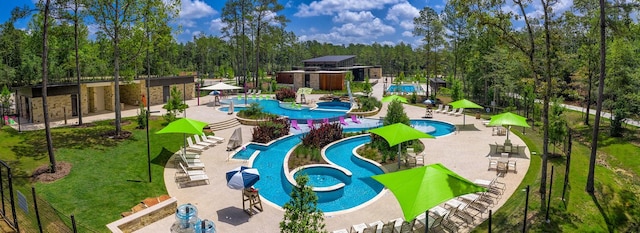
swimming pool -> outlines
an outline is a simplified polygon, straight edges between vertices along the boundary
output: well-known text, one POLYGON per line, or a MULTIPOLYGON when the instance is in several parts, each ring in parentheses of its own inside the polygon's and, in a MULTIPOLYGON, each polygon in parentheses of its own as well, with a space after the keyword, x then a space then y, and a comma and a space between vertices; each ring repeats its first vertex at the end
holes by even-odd
POLYGON ((319 102, 318 101, 316 110, 337 110, 346 111, 350 110, 351 106, 351 103, 347 102, 337 101, 329 101, 327 102, 319 102))
POLYGON ((395 85, 390 85, 388 89, 386 90, 389 92, 401 92, 408 93, 417 92, 421 92, 424 90, 419 86, 418 86, 411 84, 405 84, 397 85, 393 84, 395 85))
MULTIPOLYGON (((339 110, 335 109, 329 110, 318 109, 312 110, 310 108, 306 107, 295 108, 285 107, 287 104, 285 103, 281 105, 277 100, 254 100, 247 100, 247 104, 254 103, 259 103, 265 112, 271 113, 283 116, 286 116, 290 119, 295 119, 299 121, 306 121, 306 119, 322 119, 327 118, 331 119, 346 115, 346 110, 339 110)), ((246 108, 241 106, 244 105, 244 99, 239 100, 237 99, 228 99, 220 102, 228 104, 232 101, 234 102, 234 111, 237 112, 246 108)), ((228 107, 220 107, 219 110, 224 112, 228 112, 228 107)))
MULTIPOLYGON (((344 183, 344 187, 341 187, 337 190, 322 193, 318 193, 319 200, 318 207, 325 212, 334 212, 353 208, 369 201, 377 196, 382 189, 382 185, 370 179, 371 176, 384 173, 381 169, 374 164, 354 156, 351 150, 370 141, 370 136, 356 136, 333 144, 326 148, 325 153, 326 158, 333 164, 349 171, 351 175, 347 177, 341 172, 335 169, 321 167, 301 170, 310 176, 310 185, 317 187, 326 187, 344 183)), ((251 143, 234 155, 233 159, 248 159, 257 152, 251 166, 258 169, 261 174, 261 180, 254 186, 267 192, 260 192, 265 199, 277 205, 282 206, 290 199, 289 195, 292 189, 292 184, 288 181, 284 172, 284 163, 288 152, 299 143, 304 134, 291 135, 267 145, 263 145, 251 143)), ((455 127, 451 124, 433 120, 418 119, 410 121, 413 127, 420 130, 430 127, 434 129, 430 134, 436 137, 448 135, 455 131, 455 127)), ((344 128, 345 132, 365 131, 370 128, 344 128)))

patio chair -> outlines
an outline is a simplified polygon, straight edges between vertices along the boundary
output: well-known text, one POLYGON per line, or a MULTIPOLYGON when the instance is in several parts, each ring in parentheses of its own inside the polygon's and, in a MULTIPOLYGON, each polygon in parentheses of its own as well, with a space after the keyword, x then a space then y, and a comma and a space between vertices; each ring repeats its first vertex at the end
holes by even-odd
POLYGON ((209 179, 205 172, 203 171, 198 171, 188 170, 181 164, 180 164, 182 172, 178 173, 175 178, 177 183, 178 182, 186 182, 205 181, 207 185, 208 183, 209 185, 209 179), (182 179, 187 177, 187 180, 182 179))
POLYGON ((434 112, 439 113, 445 113, 449 111, 449 105, 445 105, 447 106, 444 106, 444 108, 440 110, 437 110, 434 112))
POLYGON ((507 172, 510 171, 514 171, 512 172, 517 173, 516 166, 516 160, 508 160, 507 165, 507 172))
POLYGON ((406 166, 409 167, 415 167, 417 166, 417 162, 415 157, 411 156, 407 156, 406 162, 406 166))
POLYGON ((443 105, 442 104, 438 104, 438 108, 434 110, 434 112, 438 112, 442 111, 443 107, 443 105))
POLYGON ((261 90, 257 90, 257 92, 253 94, 257 95, 260 95, 261 94, 261 90))
POLYGON ((206 149, 206 147, 199 145, 194 144, 192 139, 190 138, 192 137, 188 137, 187 139, 188 147, 185 149, 190 150, 194 150, 200 152, 201 152, 206 149))
POLYGON ((216 144, 212 143, 202 141, 202 140, 201 136, 197 135, 193 135, 193 138, 196 145, 200 145, 206 147, 204 148, 208 148, 215 145, 216 144))
POLYGON ((381 233, 393 233, 394 228, 396 220, 390 220, 382 226, 382 228, 381 233))
POLYGON ((400 228, 399 232, 402 233, 411 233, 413 230, 414 225, 416 220, 415 219, 410 222, 404 221, 403 222, 400 228))
POLYGON ((355 124, 360 124, 361 122, 361 121, 357 119, 356 115, 351 115, 351 118, 352 122, 357 123, 355 124))
POLYGON ((343 125, 347 126, 348 125, 346 121, 345 123, 345 120, 343 116, 340 116, 339 118, 339 122, 343 125))
POLYGON ((364 233, 380 233, 382 230, 384 225, 386 224, 379 220, 376 221, 368 224, 369 227, 364 230, 364 233))
POLYGON ((242 96, 239 92, 237 95, 237 99, 240 100, 242 100, 242 96))
POLYGON ((315 129, 315 127, 312 119, 307 119, 307 125, 309 128, 310 129, 315 129))
MULTIPOLYGON (((465 225, 472 225, 475 220, 475 214, 470 213, 471 208, 468 207, 475 201, 473 201, 470 203, 465 203, 454 198, 449 200, 445 203, 446 206, 450 206, 451 208, 456 210, 456 211, 453 215, 464 221, 465 225)), ((449 214, 451 215, 451 211, 449 214)))
POLYGON ((215 146, 218 142, 217 140, 213 140, 206 137, 207 136, 203 134, 201 135, 196 135, 193 137, 198 137, 200 138, 202 142, 207 143, 211 144, 209 145, 211 146, 215 146))
POLYGON ((181 155, 180 158, 181 158, 181 162, 180 165, 185 166, 189 169, 192 170, 204 170, 205 168, 205 164, 200 161, 202 160, 196 159, 188 159, 185 157, 181 155))
POLYGON ((363 232, 367 227, 367 225, 363 223, 358 224, 352 225, 349 231, 351 233, 363 233, 363 232))
POLYGON ((453 113, 454 116, 461 116, 463 114, 464 110, 464 108, 460 108, 459 107, 458 112, 453 113))
POLYGON ((211 135, 207 135, 203 133, 203 138, 205 135, 207 139, 212 140, 218 143, 222 143, 224 142, 224 138, 223 137, 219 137, 211 135))
POLYGON ((424 153, 420 153, 420 154, 415 156, 416 160, 416 166, 423 166, 425 165, 424 160, 424 153))
POLYGON ((498 160, 490 157, 491 158, 487 158, 489 159, 489 163, 488 170, 494 169, 498 170, 497 169, 498 160))
POLYGON ((295 120, 291 120, 291 127, 297 130, 301 130, 299 126, 298 127, 298 123, 297 120, 293 119, 295 120))
POLYGON ((345 229, 340 229, 338 230, 332 231, 332 233, 348 233, 350 232, 345 229))
POLYGON ((394 223, 393 228, 393 232, 400 232, 401 226, 403 225, 404 221, 404 219, 400 218, 398 218, 391 221, 395 222, 394 223))
POLYGON ((452 115, 459 109, 455 108, 457 109, 451 108, 451 110, 449 111, 442 112, 448 114, 448 115, 452 115))

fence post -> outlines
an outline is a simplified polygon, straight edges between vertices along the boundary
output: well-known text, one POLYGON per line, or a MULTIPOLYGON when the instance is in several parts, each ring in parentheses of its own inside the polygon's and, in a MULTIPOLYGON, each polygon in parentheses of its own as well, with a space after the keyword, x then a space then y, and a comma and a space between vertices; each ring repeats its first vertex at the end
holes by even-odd
POLYGON ((566 162, 564 182, 563 187, 562 196, 562 200, 564 203, 566 209, 566 202, 565 195, 566 191, 569 181, 570 166, 571 154, 572 141, 571 130, 569 129, 566 152, 566 162))
POLYGON ((74 215, 72 214, 70 217, 71 219, 73 230, 74 233, 77 233, 77 229, 74 215))
POLYGON ((34 186, 32 186, 32 192, 34 207, 37 220, 39 231, 41 233, 43 233, 43 231, 40 217, 39 212, 38 206, 37 204, 36 191, 34 186))
POLYGON ((489 210, 488 226, 488 232, 491 233, 492 231, 492 210, 489 210))
POLYGON ((529 193, 530 187, 531 186, 527 185, 526 190, 526 198, 525 202, 524 217, 522 232, 525 233, 526 231, 527 214, 529 198, 529 193))
POLYGON ((549 217, 549 210, 551 199, 551 194, 553 181, 554 171, 554 167, 552 164, 551 172, 549 188, 548 198, 547 203, 546 215, 545 218, 547 223, 549 223, 550 222, 549 217))

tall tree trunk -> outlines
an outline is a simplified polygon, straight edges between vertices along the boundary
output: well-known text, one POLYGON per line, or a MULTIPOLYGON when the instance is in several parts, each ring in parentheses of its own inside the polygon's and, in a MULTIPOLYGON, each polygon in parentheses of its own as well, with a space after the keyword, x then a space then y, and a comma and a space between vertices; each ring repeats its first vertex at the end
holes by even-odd
POLYGON ((79 62, 79 56, 78 52, 79 48, 78 35, 78 26, 79 22, 78 15, 79 8, 78 3, 79 0, 74 0, 74 29, 75 57, 75 61, 77 81, 78 95, 77 99, 78 109, 78 125, 82 125, 83 124, 82 119, 82 99, 81 82, 80 80, 81 78, 79 62))
MULTIPOLYGON (((543 145, 542 164, 540 192, 541 199, 542 203, 545 203, 546 195, 547 166, 548 158, 549 130, 549 105, 551 93, 551 69, 550 32, 549 25, 548 4, 545 0, 541 0, 542 5, 544 10, 544 19, 545 41, 545 75, 546 89, 544 97, 543 110, 543 145)), ((545 209, 546 205, 542 205, 542 209, 545 209)))
POLYGON ((591 68, 592 64, 591 65, 592 60, 590 56, 588 62, 588 91, 586 105, 586 111, 584 124, 588 126, 590 124, 589 121, 590 112, 591 98, 592 87, 593 79, 593 72, 591 68))
POLYGON ((241 21, 242 25, 241 26, 242 46, 242 73, 241 71, 243 78, 243 86, 246 87, 246 78, 247 80, 246 73, 246 69, 247 69, 246 65, 247 61, 246 54, 245 30, 245 6, 244 0, 242 0, 241 3, 241 21))
POLYGON ((591 147, 589 170, 587 180, 586 188, 586 192, 593 194, 594 192, 594 179, 595 165, 598 146, 597 147, 598 140, 599 128, 599 124, 601 116, 604 87, 605 72, 606 66, 606 35, 605 8, 606 0, 599 0, 600 12, 600 73, 599 80, 597 101, 596 112, 593 129, 591 147))
MULTIPOLYGON (((119 47, 119 30, 121 26, 119 22, 113 22, 117 25, 114 25, 114 85, 114 94, 115 114, 115 118, 116 136, 120 136, 121 132, 121 108, 120 103, 119 82, 119 73, 120 69, 119 64, 120 59, 119 58, 120 54, 119 47)), ((115 5, 116 11, 115 18, 118 19, 119 17, 119 1, 115 1, 115 5)))
POLYGON ((258 16, 257 22, 257 26, 256 45, 256 57, 255 62, 256 60, 255 69, 254 80, 255 88, 260 91, 261 87, 259 81, 259 65, 260 45, 260 41, 261 21, 261 12, 258 16))
POLYGON ((42 99, 43 109, 45 128, 46 139, 47 145, 47 151, 49 156, 50 164, 50 172, 55 174, 56 170, 56 161, 54 153, 50 126, 50 122, 48 110, 47 97, 48 68, 48 38, 49 18, 49 14, 50 0, 46 0, 44 5, 43 34, 43 40, 42 63, 42 99))

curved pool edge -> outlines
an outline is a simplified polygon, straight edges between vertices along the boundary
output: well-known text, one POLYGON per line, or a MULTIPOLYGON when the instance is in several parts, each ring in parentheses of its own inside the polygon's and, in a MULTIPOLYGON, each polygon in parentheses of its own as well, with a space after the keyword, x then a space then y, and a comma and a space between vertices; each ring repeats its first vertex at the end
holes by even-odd
MULTIPOLYGON (((294 174, 299 171, 307 167, 325 167, 335 169, 342 172, 348 177, 352 177, 352 173, 348 170, 342 167, 332 163, 328 164, 313 164, 305 165, 297 167, 290 171, 288 162, 290 157, 297 146, 303 143, 299 143, 287 152, 287 154, 284 159, 285 163, 283 165, 283 173, 289 183, 293 186, 298 186, 297 182, 295 181, 294 174)), ((312 187, 313 192, 323 192, 334 191, 345 187, 343 186, 347 185, 342 182, 333 186, 325 187, 312 187)), ((324 155, 324 149, 329 146, 333 144, 333 142, 322 149, 321 154, 325 160, 325 161, 329 162, 324 155)))

